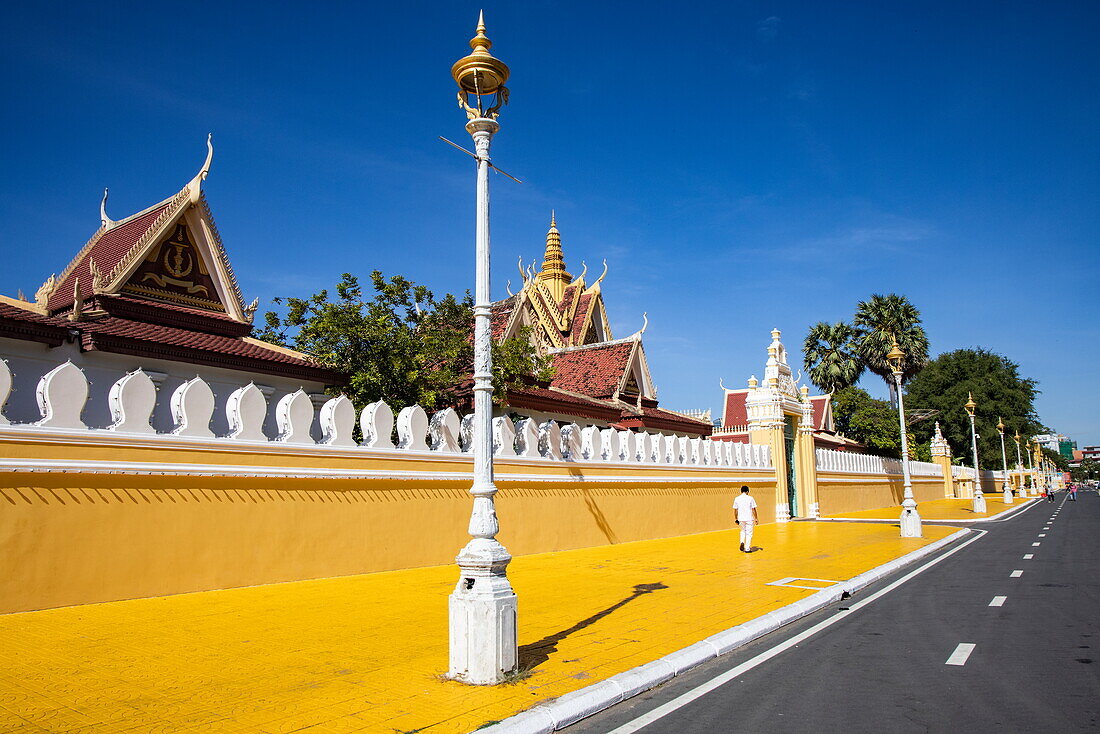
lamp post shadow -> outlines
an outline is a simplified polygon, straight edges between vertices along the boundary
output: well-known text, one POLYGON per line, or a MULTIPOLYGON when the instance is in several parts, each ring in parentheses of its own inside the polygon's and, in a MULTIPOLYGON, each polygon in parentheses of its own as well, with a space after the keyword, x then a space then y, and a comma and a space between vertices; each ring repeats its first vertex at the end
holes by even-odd
POLYGON ((519 670, 528 671, 548 661, 551 655, 557 651, 557 645, 571 635, 591 625, 609 615, 642 595, 669 588, 661 582, 634 585, 632 594, 612 605, 580 621, 568 628, 534 642, 519 647, 519 670))

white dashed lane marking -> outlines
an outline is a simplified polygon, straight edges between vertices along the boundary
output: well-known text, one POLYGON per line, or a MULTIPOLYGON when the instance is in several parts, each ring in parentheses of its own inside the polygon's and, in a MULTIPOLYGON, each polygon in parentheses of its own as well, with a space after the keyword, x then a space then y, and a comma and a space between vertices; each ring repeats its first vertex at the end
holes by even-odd
POLYGON ((973 643, 959 643, 945 663, 947 665, 961 666, 965 665, 969 657, 977 645, 973 643))
POLYGON ((1022 576, 1023 572, 1022 570, 1015 570, 1010 573, 1010 578, 1018 578, 1022 576))
MULTIPOLYGON (((1042 544, 1039 542, 1033 542, 1032 545, 1034 547, 1040 546, 1042 544)), ((900 433, 900 428, 899 431, 900 433)))
POLYGON ((991 601, 988 606, 993 607, 999 607, 1003 606, 1008 596, 995 596, 991 601))
POLYGON ((1030 560, 1034 558, 1034 554, 1025 554, 1023 557, 1024 560, 1030 560))

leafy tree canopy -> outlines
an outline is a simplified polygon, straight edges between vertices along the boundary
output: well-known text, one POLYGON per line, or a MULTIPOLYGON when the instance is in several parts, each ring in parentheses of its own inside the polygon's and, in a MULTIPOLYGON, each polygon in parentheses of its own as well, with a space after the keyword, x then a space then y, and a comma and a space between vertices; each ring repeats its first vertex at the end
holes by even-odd
POLYGON ((920 312, 905 296, 894 294, 873 294, 870 299, 858 303, 853 323, 856 333, 854 340, 855 350, 863 365, 890 385, 892 394, 894 382, 891 368, 886 359, 895 338, 906 355, 902 367, 902 382, 909 382, 928 362, 928 339, 921 325, 920 312))
MULTIPOLYGON (((323 365, 347 375, 347 383, 339 389, 358 407, 382 399, 395 410, 417 403, 428 411, 467 402, 472 364, 472 300, 468 292, 461 300, 450 293, 438 298, 427 288, 397 275, 387 279, 376 270, 370 276, 371 295, 366 295, 357 277, 345 273, 335 288, 335 298, 325 289, 308 298, 274 298, 275 303, 285 306, 285 313, 267 312, 265 327, 256 337, 308 353, 323 365)), ((525 333, 494 346, 494 395, 501 400, 506 384, 531 378, 547 380, 553 376, 549 359, 536 354, 525 333)))
POLYGON ((901 445, 897 411, 886 401, 873 398, 864 390, 857 387, 847 387, 833 393, 832 404, 833 415, 837 431, 847 437, 860 442, 877 454, 886 456, 901 457, 901 445))
MULTIPOLYGON (((1003 418, 1005 428, 1005 450, 1010 468, 1016 461, 1014 435, 1018 431, 1024 439, 1046 431, 1038 421, 1034 409, 1034 399, 1038 393, 1036 381, 1021 377, 1016 363, 1001 355, 978 348, 958 350, 942 354, 930 362, 908 384, 905 400, 906 408, 937 410, 935 421, 939 422, 943 434, 949 443, 954 457, 964 457, 964 463, 971 464, 970 422, 964 406, 971 392, 977 405, 975 422, 978 439, 979 464, 986 469, 1000 469, 1002 461, 1000 442, 996 426, 999 418, 1003 418)), ((928 441, 934 430, 934 420, 927 420, 912 426, 919 441, 928 441)), ((1021 443, 1021 453, 1027 447, 1021 443)))
POLYGON ((849 325, 843 322, 832 324, 820 322, 810 329, 803 344, 804 364, 809 378, 818 388, 828 393, 832 393, 855 384, 865 369, 857 354, 854 342, 856 331, 849 325))
POLYGON ((1071 476, 1076 481, 1080 481, 1100 479, 1100 462, 1093 459, 1083 459, 1077 468, 1071 469, 1071 476))

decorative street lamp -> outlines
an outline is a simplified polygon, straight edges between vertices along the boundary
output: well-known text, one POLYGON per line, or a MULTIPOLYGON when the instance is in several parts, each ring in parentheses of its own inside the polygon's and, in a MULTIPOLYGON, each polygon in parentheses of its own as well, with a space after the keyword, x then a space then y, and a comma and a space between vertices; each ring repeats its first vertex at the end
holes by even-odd
POLYGON ((981 487, 975 424, 975 410, 977 405, 974 401, 971 393, 968 393, 968 400, 964 407, 968 414, 971 428, 972 450, 975 474, 974 483, 974 488, 972 504, 972 512, 984 514, 987 512, 985 499, 981 487))
POLYGON ((1020 445, 1021 440, 1021 436, 1018 430, 1017 430, 1014 436, 1015 445, 1017 457, 1017 466, 1016 464, 1017 475, 1019 479, 1019 490, 1022 498, 1027 498, 1028 496, 1024 481, 1023 469, 1020 445))
POLYGON ((886 357, 895 380, 901 438, 901 460, 903 472, 904 490, 900 521, 901 537, 922 537, 921 519, 917 511, 917 504, 913 495, 909 464, 908 444, 902 390, 902 366, 906 354, 900 349, 895 337, 891 350, 886 357))
POLYGON ((450 634, 449 676, 462 682, 481 685, 499 683, 515 670, 518 662, 517 631, 517 597, 505 574, 511 556, 495 537, 499 529, 494 503, 492 420, 492 376, 490 319, 489 153, 491 137, 499 130, 498 113, 509 97, 505 83, 510 73, 506 64, 492 56, 482 13, 479 18, 475 37, 469 42, 473 52, 457 61, 450 70, 459 88, 458 101, 470 120, 465 127, 473 139, 477 164, 476 193, 476 259, 474 347, 474 417, 472 430, 473 478, 473 507, 468 530, 472 538, 455 559, 461 571, 459 581, 449 600, 450 634))
POLYGON ((1000 443, 1002 454, 1002 488, 1003 502, 1006 504, 1013 504, 1013 495, 1008 482, 1007 460, 1006 456, 1004 438, 1004 432, 1005 426, 1000 416, 997 427, 999 433, 1000 443))

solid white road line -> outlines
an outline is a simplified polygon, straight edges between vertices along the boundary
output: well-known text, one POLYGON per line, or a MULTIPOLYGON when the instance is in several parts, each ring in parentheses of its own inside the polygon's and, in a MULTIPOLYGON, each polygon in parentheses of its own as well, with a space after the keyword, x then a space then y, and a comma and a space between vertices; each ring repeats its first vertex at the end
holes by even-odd
POLYGON ((1023 557, 1024 560, 1030 560, 1034 558, 1034 554, 1025 554, 1023 557))
POLYGON ((999 607, 1003 606, 1008 596, 1001 596, 994 596, 988 606, 993 607, 999 607))
POLYGON ((1022 576, 1023 572, 1022 570, 1015 570, 1010 573, 1010 578, 1018 578, 1022 576))
POLYGON ((969 657, 977 645, 973 643, 959 643, 959 644, 945 663, 947 665, 961 666, 965 665, 969 657))
POLYGON ((607 733, 612 734, 630 734, 639 730, 714 690, 772 658, 806 640, 815 634, 895 589, 919 574, 983 537, 989 531, 974 529, 978 534, 893 582, 879 591, 796 635, 786 640, 647 713, 607 733))

